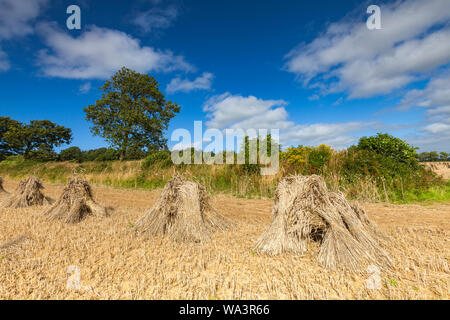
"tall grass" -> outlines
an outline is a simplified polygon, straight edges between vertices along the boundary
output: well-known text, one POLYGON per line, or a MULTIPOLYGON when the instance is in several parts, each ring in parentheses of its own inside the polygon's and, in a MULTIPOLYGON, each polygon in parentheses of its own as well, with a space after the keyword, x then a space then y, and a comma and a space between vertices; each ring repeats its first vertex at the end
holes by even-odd
POLYGON ((125 161, 86 162, 82 163, 70 162, 52 162, 42 163, 24 159, 18 156, 8 158, 0 163, 0 174, 19 179, 29 175, 35 175, 47 181, 65 183, 74 173, 81 174, 91 183, 119 188, 154 189, 163 187, 168 180, 176 174, 181 174, 203 184, 213 194, 228 194, 238 197, 261 198, 272 198, 278 182, 284 176, 294 174, 321 174, 331 190, 340 191, 352 199, 376 202, 383 201, 398 203, 429 201, 450 201, 450 183, 436 177, 431 171, 420 166, 414 169, 404 168, 398 166, 390 168, 386 163, 382 165, 372 159, 362 159, 345 151, 337 152, 330 149, 320 156, 310 152, 302 157, 290 157, 288 152, 281 154, 280 168, 277 174, 270 176, 261 176, 258 170, 250 170, 244 165, 205 165, 173 165, 170 161, 170 155, 153 155, 143 160, 125 161))

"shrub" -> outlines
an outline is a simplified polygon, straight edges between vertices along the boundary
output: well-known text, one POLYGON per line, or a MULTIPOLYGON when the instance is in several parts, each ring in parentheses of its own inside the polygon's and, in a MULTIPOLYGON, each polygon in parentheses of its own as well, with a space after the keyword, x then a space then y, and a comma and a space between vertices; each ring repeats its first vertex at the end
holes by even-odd
POLYGON ((59 155, 56 153, 51 149, 45 146, 41 146, 36 150, 30 152, 26 155, 26 159, 41 162, 57 161, 59 159, 59 155))
POLYGON ((120 155, 118 151, 113 149, 102 147, 104 148, 93 149, 88 151, 82 152, 83 156, 82 157, 82 161, 107 161, 118 160, 120 155))
POLYGON ((417 164, 417 154, 416 149, 408 144, 404 141, 398 138, 392 136, 388 134, 379 133, 375 136, 369 137, 362 137, 356 147, 360 151, 366 151, 373 152, 383 157, 392 159, 394 161, 413 165, 417 164))
POLYGON ((83 159, 83 154, 79 147, 73 146, 75 147, 70 147, 61 151, 59 156, 61 161, 74 161, 81 162, 83 159))
POLYGON ((145 152, 141 149, 137 148, 133 148, 128 150, 127 151, 125 154, 124 160, 137 160, 144 159, 146 156, 146 152, 145 152))
POLYGON ((120 157, 120 152, 116 150, 112 149, 106 149, 106 151, 98 156, 95 160, 96 161, 109 161, 118 160, 120 157))
POLYGON ((322 173, 324 169, 325 165, 327 165, 331 159, 333 154, 335 151, 329 146, 322 144, 316 147, 311 147, 299 145, 298 147, 289 147, 286 151, 281 153, 281 159, 285 161, 289 165, 302 172, 306 174, 317 173, 322 173))
POLYGON ((145 159, 142 164, 142 169, 147 169, 158 164, 160 167, 164 168, 168 167, 172 164, 171 155, 170 151, 166 150, 161 150, 163 151, 155 151, 149 154, 145 159))

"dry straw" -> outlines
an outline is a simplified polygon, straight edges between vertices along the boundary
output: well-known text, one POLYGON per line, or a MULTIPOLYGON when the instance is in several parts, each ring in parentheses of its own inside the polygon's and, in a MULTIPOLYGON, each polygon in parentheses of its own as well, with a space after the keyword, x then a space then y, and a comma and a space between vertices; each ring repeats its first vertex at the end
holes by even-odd
POLYGON ((210 203, 209 198, 204 187, 196 182, 185 180, 178 175, 165 185, 161 195, 151 210, 138 220, 136 224, 136 230, 143 233, 147 233, 151 235, 166 235, 173 240, 178 241, 184 241, 201 242, 209 239, 213 231, 217 229, 222 230, 226 230, 232 225, 229 220, 216 212, 210 203))
POLYGON ((3 186, 3 182, 4 182, 2 177, 0 177, 0 194, 4 194, 8 192, 5 190, 3 186))
POLYGON ((84 180, 74 176, 65 187, 62 194, 55 204, 50 209, 44 213, 50 220, 60 220, 66 223, 75 223, 81 221, 88 215, 101 216, 108 216, 108 213, 106 209, 95 202, 93 198, 93 193, 89 184, 84 180))
POLYGON ((21 180, 16 190, 7 198, 3 200, 0 206, 4 208, 22 208, 37 205, 45 205, 50 204, 54 201, 52 199, 44 195, 41 191, 44 188, 41 181, 37 178, 32 176, 26 179, 21 180))
POLYGON ((284 178, 279 184, 276 190, 272 224, 258 240, 255 247, 257 251, 273 255, 286 251, 303 254, 313 241, 320 245, 318 259, 321 264, 331 269, 345 269, 356 272, 370 264, 375 264, 381 266, 391 266, 391 261, 387 254, 380 248, 380 240, 382 236, 361 207, 349 203, 341 193, 329 192, 323 179, 316 175, 310 176, 292 176, 284 178))

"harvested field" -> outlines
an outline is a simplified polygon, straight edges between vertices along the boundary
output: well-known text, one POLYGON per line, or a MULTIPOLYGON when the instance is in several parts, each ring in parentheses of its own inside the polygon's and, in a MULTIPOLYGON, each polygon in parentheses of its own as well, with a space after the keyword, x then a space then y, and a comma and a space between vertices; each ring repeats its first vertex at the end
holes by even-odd
POLYGON ((430 169, 438 175, 447 180, 450 180, 450 162, 427 162, 423 163, 424 166, 430 169))
MULTIPOLYGON (((387 250, 393 261, 394 269, 390 271, 380 270, 380 289, 369 289, 366 280, 377 275, 377 269, 361 274, 326 269, 317 262, 317 248, 311 248, 304 256, 288 253, 272 256, 254 252, 253 248, 258 237, 267 229, 272 219, 273 200, 240 199, 222 196, 212 197, 212 204, 218 212, 237 224, 228 231, 216 231, 208 242, 202 243, 168 241, 160 236, 141 237, 134 232, 135 224, 154 204, 162 191, 119 190, 93 186, 96 201, 102 206, 114 208, 109 217, 88 216, 77 224, 66 224, 60 221, 50 221, 42 214, 49 206, 14 209, 0 209, 0 299, 449 299, 450 219, 450 203, 427 205, 403 205, 363 204, 370 218, 393 241, 387 250), (79 270, 80 286, 67 286, 70 277, 76 277, 79 270)), ((45 183, 45 194, 57 200, 65 186, 45 183)), ((6 190, 15 190, 19 182, 6 180, 4 186, 6 190)))

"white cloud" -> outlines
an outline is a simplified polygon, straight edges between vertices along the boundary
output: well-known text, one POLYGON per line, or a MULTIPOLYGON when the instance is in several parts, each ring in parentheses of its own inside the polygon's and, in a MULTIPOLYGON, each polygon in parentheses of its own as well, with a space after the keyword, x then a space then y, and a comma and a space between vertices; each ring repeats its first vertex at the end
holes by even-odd
POLYGON ((444 106, 435 108, 430 110, 428 110, 428 114, 431 116, 441 115, 445 115, 448 121, 449 120, 450 122, 450 105, 446 106, 444 106))
POLYGON ((157 7, 138 13, 132 22, 139 27, 146 33, 159 29, 165 29, 171 26, 173 21, 175 20, 178 15, 178 9, 174 6, 170 6, 166 8, 157 8, 157 7))
POLYGON ((39 31, 49 48, 39 52, 39 63, 44 74, 48 76, 75 79, 105 79, 123 66, 127 67, 139 72, 168 72, 176 70, 189 71, 195 69, 181 56, 176 56, 170 51, 158 50, 152 47, 141 46, 140 41, 123 32, 95 26, 90 26, 78 37, 73 37, 69 34, 60 30, 52 24, 40 24, 39 31))
MULTIPOLYGON (((32 23, 41 12, 43 7, 47 4, 48 0, 36 0, 32 1, 26 0, 0 0, 0 45, 2 41, 9 41, 32 34, 34 31, 32 23)), ((9 60, 7 54, 0 48, 0 72, 9 70, 10 66, 9 60)))
POLYGON ((373 125, 373 123, 353 122, 335 123, 298 124, 288 120, 289 116, 285 108, 287 102, 283 100, 265 100, 252 96, 245 97, 240 95, 231 95, 229 92, 221 95, 210 98, 205 104, 203 109, 207 114, 209 121, 205 124, 211 128, 223 129, 227 128, 232 129, 280 129, 280 141, 285 145, 294 144, 317 145, 323 143, 329 144, 337 148, 342 148, 356 141, 358 138, 350 135, 351 133, 373 125))
POLYGON ((433 108, 437 106, 450 105, 450 72, 447 72, 431 79, 428 83, 426 87, 422 90, 416 89, 408 91, 404 96, 402 100, 398 109, 408 109, 412 107, 420 107, 433 108))
POLYGON ((83 84, 79 87, 79 91, 81 94, 85 94, 88 93, 91 89, 91 83, 89 82, 87 82, 83 84))
POLYGON ((206 123, 207 126, 220 129, 233 127, 246 128, 255 128, 255 125, 270 124, 275 125, 277 121, 286 119, 287 112, 283 107, 273 108, 275 106, 283 106, 288 103, 283 100, 267 100, 259 99, 253 96, 244 97, 240 95, 232 95, 228 92, 221 95, 214 96, 207 100, 204 105, 203 110, 208 113, 207 117, 211 119, 206 123))
POLYGON ((210 90, 214 76, 212 73, 204 72, 201 76, 191 81, 187 79, 182 79, 178 77, 171 80, 169 84, 167 85, 166 90, 169 93, 174 93, 180 91, 185 92, 189 92, 195 90, 210 90))
POLYGON ((348 92, 350 98, 369 97, 380 94, 387 94, 416 80, 418 75, 426 73, 440 66, 450 63, 450 30, 448 23, 450 16, 447 0, 413 0, 409 1, 398 1, 392 4, 381 5, 382 30, 368 30, 364 22, 360 19, 342 21, 330 25, 324 34, 320 36, 310 43, 299 47, 287 55, 286 70, 295 73, 306 85, 322 88, 324 93, 337 92, 348 92))
POLYGON ((400 110, 406 110, 415 107, 426 108, 425 116, 418 131, 409 141, 414 145, 420 146, 424 150, 431 150, 450 151, 450 73, 446 72, 429 81, 424 89, 416 89, 408 91, 403 98, 398 108, 400 110))
POLYGON ((427 126, 423 128, 426 131, 430 132, 434 134, 439 133, 439 134, 446 133, 450 133, 450 124, 440 123, 434 123, 432 124, 427 126))
POLYGON ((203 145, 202 141, 198 141, 196 142, 190 143, 186 143, 180 142, 174 145, 171 149, 171 151, 184 150, 189 148, 193 148, 198 150, 201 149, 202 149, 203 145))
POLYGON ((31 1, 27 0, 0 0, 0 39, 5 40, 11 39, 17 37, 21 37, 33 33, 33 27, 31 23, 39 14, 41 12, 42 8, 49 0, 35 0, 31 1))

